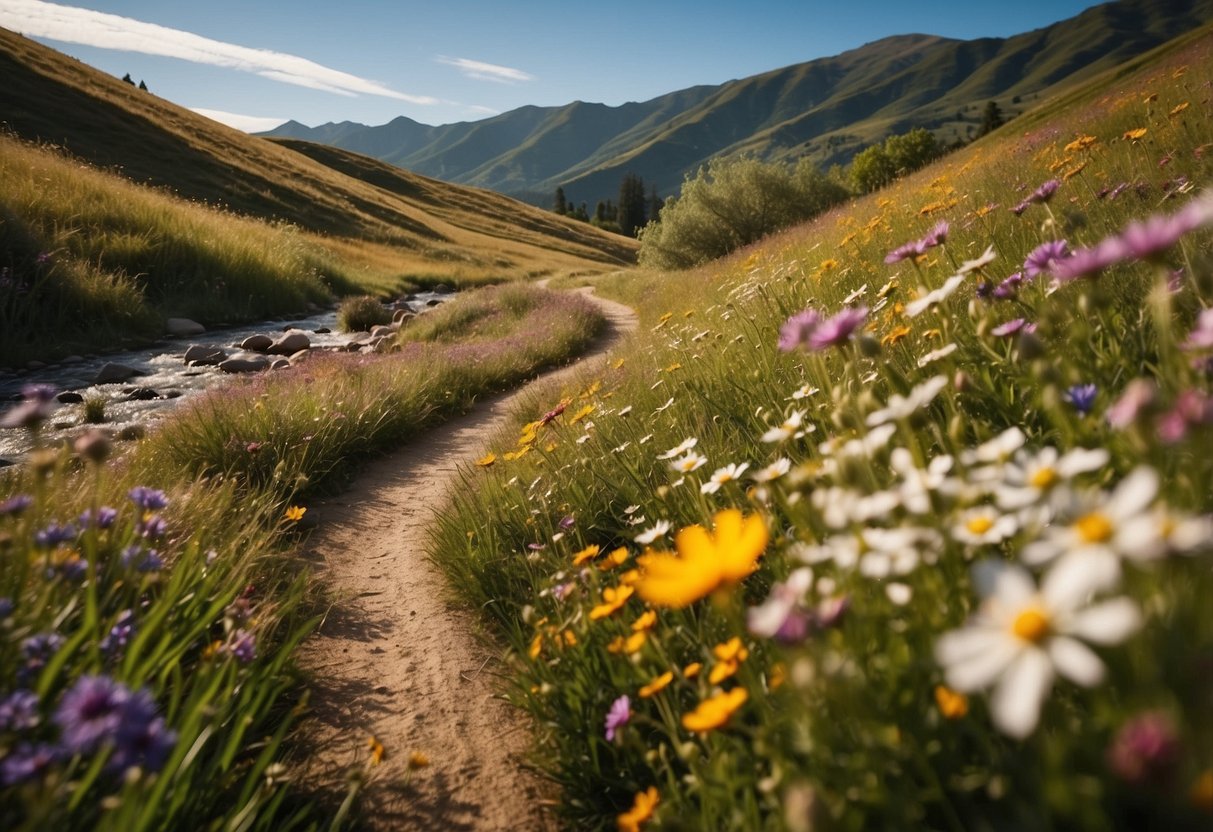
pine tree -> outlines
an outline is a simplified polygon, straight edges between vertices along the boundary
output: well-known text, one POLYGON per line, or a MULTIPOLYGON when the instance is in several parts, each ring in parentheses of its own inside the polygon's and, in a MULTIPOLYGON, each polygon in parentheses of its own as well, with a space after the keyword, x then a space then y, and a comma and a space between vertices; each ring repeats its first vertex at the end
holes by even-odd
POLYGON ((127 83, 133 86, 136 85, 129 73, 128 73, 123 76, 122 80, 127 83))
POLYGON ((569 213, 569 207, 562 187, 558 186, 555 192, 553 208, 554 212, 561 215, 565 215, 569 213))
POLYGON ((991 100, 987 104, 983 114, 983 119, 979 135, 986 135, 1001 126, 1006 122, 996 101, 991 100))
POLYGON ((142 91, 148 91, 148 87, 142 79, 139 83, 138 88, 142 91))
POLYGON ((635 236, 638 229, 645 225, 645 191, 643 181, 639 176, 629 173, 624 178, 620 187, 620 195, 618 211, 618 222, 621 233, 627 236, 635 236))
POLYGON ((656 186, 652 185, 650 191, 650 195, 648 201, 648 206, 647 215, 650 222, 658 221, 661 209, 664 203, 658 194, 656 186))

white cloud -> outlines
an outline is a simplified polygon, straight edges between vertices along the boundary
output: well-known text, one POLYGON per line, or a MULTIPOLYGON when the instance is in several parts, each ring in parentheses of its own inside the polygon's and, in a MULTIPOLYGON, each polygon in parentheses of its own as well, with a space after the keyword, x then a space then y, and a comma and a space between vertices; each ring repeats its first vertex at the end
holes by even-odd
POLYGON ((270 130, 286 122, 287 118, 252 116, 204 108, 190 108, 193 112, 247 133, 261 132, 270 130))
POLYGON ((521 70, 489 63, 463 58, 453 58, 439 55, 437 62, 458 68, 464 75, 470 78, 501 83, 511 83, 534 80, 534 76, 521 70))
POLYGON ((422 105, 439 104, 435 98, 398 92, 378 82, 333 69, 295 55, 247 47, 215 40, 184 31, 101 12, 31 0, 4 0, 0 5, 0 26, 31 36, 103 48, 169 57, 253 73, 277 81, 349 96, 376 95, 422 105))
POLYGON ((467 105, 466 110, 474 115, 491 116, 499 115, 501 111, 493 108, 481 105, 467 105))

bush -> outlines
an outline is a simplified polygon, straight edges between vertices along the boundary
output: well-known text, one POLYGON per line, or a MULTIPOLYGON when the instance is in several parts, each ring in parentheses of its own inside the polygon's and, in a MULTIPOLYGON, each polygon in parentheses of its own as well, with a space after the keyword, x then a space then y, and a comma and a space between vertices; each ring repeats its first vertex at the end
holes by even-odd
POLYGON ((923 128, 916 128, 904 134, 889 136, 882 143, 867 148, 854 158, 851 168, 851 178, 857 190, 867 193, 890 183, 896 178, 917 170, 941 155, 944 150, 934 134, 923 128))
POLYGON ((684 180, 680 196, 662 209, 659 222, 650 222, 641 232, 640 263, 647 267, 673 269, 689 268, 722 256, 772 233, 817 215, 849 196, 844 187, 828 179, 806 159, 793 166, 785 163, 764 162, 752 157, 712 160, 706 169, 700 168, 695 178, 684 180))
POLYGON ((341 303, 337 316, 338 325, 345 332, 360 331, 369 331, 373 326, 391 323, 391 313, 383 304, 373 297, 369 296, 360 296, 347 299, 341 303))

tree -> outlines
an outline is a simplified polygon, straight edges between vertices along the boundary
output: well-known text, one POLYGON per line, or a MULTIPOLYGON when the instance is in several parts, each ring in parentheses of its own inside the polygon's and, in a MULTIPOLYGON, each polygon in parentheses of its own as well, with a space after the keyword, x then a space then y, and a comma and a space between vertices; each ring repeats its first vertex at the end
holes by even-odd
POLYGON ((648 199, 647 216, 649 222, 656 222, 660 220, 660 212, 664 204, 664 202, 658 194, 656 186, 652 185, 650 189, 650 194, 648 199))
POLYGON ((123 76, 122 80, 127 83, 133 86, 136 85, 129 73, 128 73, 123 76))
POLYGON ((991 100, 987 104, 983 114, 982 124, 980 129, 979 136, 988 134, 1006 122, 996 101, 991 100))
POLYGON ((562 187, 558 186, 555 192, 553 207, 554 212, 561 215, 566 215, 569 211, 568 204, 562 187))
POLYGON ((572 215, 576 219, 585 222, 589 222, 589 215, 587 211, 587 206, 585 202, 581 202, 580 205, 572 215))
POLYGON ((142 79, 139 83, 138 88, 142 91, 148 91, 148 87, 142 79))
POLYGON ((857 155, 852 161, 850 177, 858 191, 870 192, 886 185, 896 178, 918 169, 942 154, 942 147, 934 134, 923 128, 916 128, 905 134, 890 136, 881 144, 872 145, 857 155))
POLYGON ((627 236, 636 236, 636 232, 645 225, 645 191, 643 181, 640 177, 629 172, 624 178, 621 184, 617 220, 622 233, 627 236))

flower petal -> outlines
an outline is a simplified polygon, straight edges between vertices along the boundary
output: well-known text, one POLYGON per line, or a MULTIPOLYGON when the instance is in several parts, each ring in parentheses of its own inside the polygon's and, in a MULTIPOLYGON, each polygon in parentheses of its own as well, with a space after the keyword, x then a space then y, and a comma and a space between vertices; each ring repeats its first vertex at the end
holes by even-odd
POLYGON ((1058 672, 1076 684, 1086 687, 1093 687, 1103 680, 1105 671, 1104 665, 1097 655, 1085 645, 1075 639, 1060 636, 1051 639, 1048 645, 1048 654, 1058 672))
POLYGON ((1041 706, 1050 689, 1054 674, 1053 667, 1047 655, 1041 650, 1033 648, 1023 651, 1007 670, 991 698, 991 713, 997 727, 1006 734, 1021 740, 1031 734, 1038 724, 1041 706))
POLYGON ((1117 598, 1094 605, 1076 613, 1065 622, 1065 632, 1091 642, 1106 645, 1121 643, 1142 625, 1142 615, 1136 603, 1128 598, 1117 598))
POLYGON ((1088 549, 1069 553, 1059 560, 1042 579, 1042 594, 1050 610, 1055 613, 1065 613, 1073 611, 1087 602, 1097 593, 1114 588, 1120 580, 1121 572, 1119 560, 1105 549, 1088 549))
POLYGON ((1033 580, 1027 571, 1019 566, 1001 561, 987 560, 976 563, 972 569, 972 576, 975 587, 983 598, 997 596, 1001 602, 1012 607, 1021 606, 1034 596, 1036 590, 1033 580))
POLYGON ((1007 669, 1021 649, 1020 645, 999 630, 982 628, 956 631, 944 634, 937 643, 935 651, 937 660, 946 666, 946 677, 949 686, 960 691, 967 692, 987 687, 1007 669))

